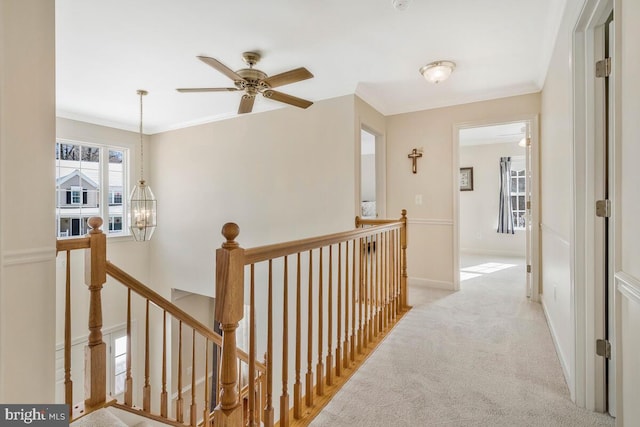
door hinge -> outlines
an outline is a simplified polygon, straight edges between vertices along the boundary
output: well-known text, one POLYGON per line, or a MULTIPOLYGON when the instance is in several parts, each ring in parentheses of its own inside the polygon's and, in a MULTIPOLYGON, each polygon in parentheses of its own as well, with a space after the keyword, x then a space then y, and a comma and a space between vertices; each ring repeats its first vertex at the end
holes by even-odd
POLYGON ((611 58, 606 58, 604 59, 596 62, 596 77, 601 78, 609 77, 611 73, 611 58))
POLYGON ((609 341, 602 339, 597 339, 596 342, 596 355, 604 357, 608 359, 611 359, 611 345, 609 341))
POLYGON ((531 202, 532 201, 528 200, 526 202, 526 208, 527 210, 531 210, 531 202))
POLYGON ((604 200, 600 200, 596 201, 596 216, 605 218, 609 218, 611 215, 611 204, 610 200, 606 199, 604 200))
POLYGON ((527 265, 526 270, 527 268, 527 273, 531 273, 532 271, 532 267, 531 265, 527 265))

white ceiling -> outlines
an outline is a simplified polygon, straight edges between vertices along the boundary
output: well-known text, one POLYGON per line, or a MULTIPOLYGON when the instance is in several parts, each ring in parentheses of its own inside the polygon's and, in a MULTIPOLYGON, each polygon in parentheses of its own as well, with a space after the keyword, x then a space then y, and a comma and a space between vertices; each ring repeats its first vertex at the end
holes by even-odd
MULTIPOLYGON (((245 67, 241 57, 243 51, 258 50, 264 55, 257 67, 271 75, 302 66, 310 70, 316 78, 278 88, 283 92, 314 101, 355 93, 386 115, 540 91, 566 0, 413 0, 405 11, 394 10, 391 0, 233 0, 56 0, 57 107, 59 116, 136 131, 139 116, 137 89, 146 89, 150 93, 145 99, 145 134, 236 116, 240 93, 178 94, 174 88, 232 86, 228 78, 196 59, 197 55, 212 56, 235 70, 245 67), (427 84, 417 71, 425 63, 443 59, 456 61, 457 67, 450 79, 438 85, 427 84)), ((280 103, 259 97, 253 110, 257 112, 283 107, 280 103)))

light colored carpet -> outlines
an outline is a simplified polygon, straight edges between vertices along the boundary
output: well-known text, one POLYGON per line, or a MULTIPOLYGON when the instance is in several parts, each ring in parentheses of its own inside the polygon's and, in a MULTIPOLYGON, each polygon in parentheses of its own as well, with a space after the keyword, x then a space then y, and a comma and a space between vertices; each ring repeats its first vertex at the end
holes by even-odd
MULTIPOLYGON (((523 260, 506 258, 497 262, 516 265, 491 273, 470 272, 478 275, 463 281, 460 293, 409 287, 409 300, 414 307, 401 321, 374 353, 310 425, 317 427, 326 426, 545 426, 614 426, 613 418, 576 407, 571 400, 541 307, 527 301, 524 283, 525 273, 523 260)), ((477 257, 464 257, 462 271, 470 271, 475 265, 493 262, 477 257)))

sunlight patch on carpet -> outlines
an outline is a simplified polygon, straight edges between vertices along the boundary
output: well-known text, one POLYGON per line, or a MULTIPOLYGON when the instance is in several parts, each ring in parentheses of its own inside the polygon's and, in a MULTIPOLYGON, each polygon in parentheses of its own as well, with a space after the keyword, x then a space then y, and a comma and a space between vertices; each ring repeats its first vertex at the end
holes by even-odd
POLYGON ((490 263, 486 263, 468 267, 464 267, 460 270, 466 272, 485 274, 490 274, 502 270, 516 266, 516 264, 497 263, 491 262, 490 263))

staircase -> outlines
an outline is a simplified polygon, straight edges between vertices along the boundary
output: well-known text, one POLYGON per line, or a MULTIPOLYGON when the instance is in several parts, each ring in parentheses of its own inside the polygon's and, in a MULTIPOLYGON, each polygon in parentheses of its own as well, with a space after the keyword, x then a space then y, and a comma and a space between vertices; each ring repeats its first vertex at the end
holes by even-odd
POLYGON ((356 220, 356 228, 350 231, 244 250, 236 240, 241 230, 232 222, 223 227, 222 234, 226 240, 216 254, 216 282, 215 317, 222 333, 218 334, 106 259, 106 235, 100 230, 102 218, 89 218, 90 233, 85 237, 58 240, 57 251, 66 255, 65 336, 65 401, 72 409, 73 426, 93 425, 118 413, 122 423, 109 425, 239 426, 246 425, 284 426, 307 425, 363 362, 408 308, 406 289, 406 214, 405 210, 399 220, 356 220), (104 285, 124 287, 126 298, 126 364, 123 396, 115 400, 107 396, 107 364, 106 345, 103 341, 101 291, 104 285), (84 356, 85 396, 73 396, 73 388, 71 350, 71 317, 75 307, 71 303, 71 251, 84 250, 85 283, 89 292, 88 322, 89 337, 84 356), (135 330, 140 330, 138 345, 132 345, 135 330), (274 399, 275 384, 281 388, 274 399), (136 371, 133 367, 136 362, 142 367, 136 371))

